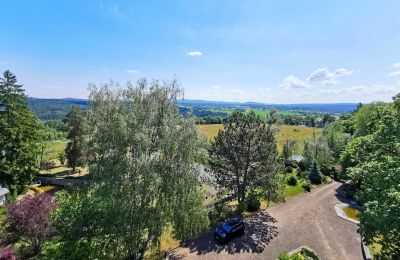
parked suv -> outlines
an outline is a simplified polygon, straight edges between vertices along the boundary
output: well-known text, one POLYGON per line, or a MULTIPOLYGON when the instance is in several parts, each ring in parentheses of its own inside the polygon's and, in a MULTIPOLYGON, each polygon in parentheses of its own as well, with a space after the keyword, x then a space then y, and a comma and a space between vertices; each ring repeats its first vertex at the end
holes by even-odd
POLYGON ((234 218, 226 221, 218 227, 216 229, 214 233, 215 238, 218 242, 225 243, 229 241, 231 239, 237 236, 240 236, 244 234, 245 229, 243 220, 239 218, 234 218))

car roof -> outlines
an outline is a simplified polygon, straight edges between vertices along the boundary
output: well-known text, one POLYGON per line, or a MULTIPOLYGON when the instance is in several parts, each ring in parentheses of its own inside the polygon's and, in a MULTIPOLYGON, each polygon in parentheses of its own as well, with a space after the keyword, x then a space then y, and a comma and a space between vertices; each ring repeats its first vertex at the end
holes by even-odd
POLYGON ((241 219, 237 218, 232 218, 234 219, 230 219, 225 222, 226 224, 233 225, 237 224, 241 222, 241 219))

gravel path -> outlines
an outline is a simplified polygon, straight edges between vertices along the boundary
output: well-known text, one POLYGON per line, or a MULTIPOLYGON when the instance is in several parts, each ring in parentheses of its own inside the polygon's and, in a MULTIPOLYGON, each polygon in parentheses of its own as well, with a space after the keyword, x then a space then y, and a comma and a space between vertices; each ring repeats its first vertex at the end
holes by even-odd
POLYGON ((337 216, 334 209, 334 205, 341 202, 336 195, 342 184, 335 182, 310 192, 291 199, 286 202, 275 206, 246 220, 246 235, 233 240, 226 245, 222 246, 215 243, 211 232, 202 236, 183 243, 180 248, 175 249, 172 253, 175 258, 196 259, 276 259, 280 252, 288 252, 302 245, 310 247, 323 259, 357 260, 362 259, 361 242, 356 225, 337 216))

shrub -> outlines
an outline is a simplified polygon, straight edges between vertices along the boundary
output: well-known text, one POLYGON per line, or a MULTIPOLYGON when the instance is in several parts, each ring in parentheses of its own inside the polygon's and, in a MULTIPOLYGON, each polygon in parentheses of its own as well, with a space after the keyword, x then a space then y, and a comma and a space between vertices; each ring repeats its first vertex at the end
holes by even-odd
POLYGON ((241 214, 247 210, 247 203, 244 201, 242 201, 237 207, 237 211, 240 215, 241 214))
POLYGON ((255 196, 251 196, 247 198, 247 210, 251 212, 256 211, 260 209, 261 203, 259 198, 255 196))
POLYGON ((324 176, 323 178, 323 182, 326 183, 331 183, 332 181, 332 179, 328 176, 324 176))
POLYGON ((303 183, 302 187, 306 192, 310 192, 312 187, 310 181, 307 180, 307 181, 303 183))
POLYGON ((7 233, 7 239, 11 242, 25 241, 30 248, 30 252, 32 256, 40 253, 43 245, 47 239, 49 239, 54 233, 54 229, 49 219, 49 215, 56 207, 56 202, 51 196, 44 193, 40 193, 36 195, 23 198, 23 199, 12 204, 7 205, 7 214, 5 222, 5 225, 7 233))
POLYGON ((59 161, 60 159, 61 166, 65 166, 64 165, 66 161, 66 155, 64 151, 60 152, 58 156, 59 156, 59 161))
POLYGON ((0 260, 14 260, 17 258, 14 256, 14 252, 12 248, 8 247, 9 248, 0 248, 0 260))
POLYGON ((285 168, 285 172, 288 173, 292 173, 292 169, 294 169, 290 166, 288 166, 285 168))
POLYGON ((279 253, 278 259, 281 260, 290 260, 290 258, 288 254, 286 253, 281 253, 280 255, 279 253))
POLYGON ((298 182, 298 179, 294 176, 290 176, 287 181, 288 184, 292 186, 296 186, 298 182))
POLYGON ((311 183, 316 184, 321 184, 322 182, 322 177, 323 179, 318 163, 315 161, 314 161, 311 167, 310 172, 308 177, 311 182, 311 183))

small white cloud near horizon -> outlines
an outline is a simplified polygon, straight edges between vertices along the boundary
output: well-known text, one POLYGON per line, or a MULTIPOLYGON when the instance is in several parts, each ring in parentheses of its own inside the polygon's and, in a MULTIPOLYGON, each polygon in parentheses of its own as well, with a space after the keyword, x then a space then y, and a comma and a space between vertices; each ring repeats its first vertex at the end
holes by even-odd
POLYGON ((301 80, 291 75, 290 75, 283 79, 281 84, 279 86, 280 88, 291 89, 302 89, 311 87, 308 84, 301 80))
POLYGON ((396 63, 395 63, 390 67, 393 69, 395 69, 395 71, 390 72, 388 75, 388 77, 395 77, 400 76, 400 62, 396 63))
POLYGON ((336 69, 335 71, 331 71, 327 68, 317 68, 317 69, 313 71, 307 79, 307 81, 311 82, 320 83, 324 85, 333 85, 338 83, 340 82, 336 79, 341 77, 346 76, 353 74, 354 71, 343 68, 336 69))
POLYGON ((400 71, 393 71, 395 72, 390 72, 388 75, 388 77, 395 77, 400 76, 400 71))
POLYGON ((400 68, 400 62, 396 62, 398 63, 395 63, 390 67, 395 69, 397 68, 400 68))
POLYGON ((186 55, 188 56, 195 57, 202 56, 202 52, 198 51, 189 51, 191 52, 187 52, 186 55))
POLYGON ((130 69, 126 70, 127 73, 132 74, 137 74, 142 73, 140 71, 132 69, 130 69))

